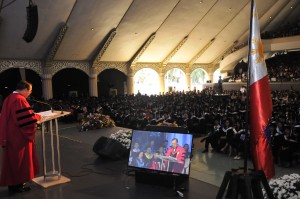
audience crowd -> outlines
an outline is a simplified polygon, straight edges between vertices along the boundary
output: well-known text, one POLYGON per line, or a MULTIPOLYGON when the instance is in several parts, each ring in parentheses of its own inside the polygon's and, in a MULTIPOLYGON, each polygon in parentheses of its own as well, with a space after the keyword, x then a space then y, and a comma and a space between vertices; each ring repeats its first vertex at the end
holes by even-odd
MULTIPOLYGON (((142 130, 148 125, 159 125, 182 126, 187 128, 194 135, 202 138, 200 142, 205 142, 205 148, 203 152, 207 152, 212 148, 215 152, 225 153, 237 160, 243 157, 245 139, 249 137, 245 130, 246 126, 246 96, 245 92, 224 90, 222 95, 216 95, 216 91, 211 88, 207 88, 202 91, 179 92, 175 92, 158 95, 121 95, 104 99, 95 97, 87 98, 74 98, 67 100, 51 100, 48 102, 54 105, 60 104, 66 110, 72 112, 71 116, 64 118, 65 121, 80 121, 87 117, 101 114, 110 116, 117 126, 142 130)), ((287 91, 276 91, 272 92, 273 104, 273 115, 269 125, 270 134, 269 138, 272 146, 275 163, 288 167, 295 164, 299 161, 300 109, 300 93, 293 90, 287 91)))
MULTIPOLYGON (((72 113, 68 116, 60 119, 64 122, 81 122, 81 131, 97 128, 103 128, 116 125, 122 127, 133 129, 141 130, 145 129, 147 125, 181 126, 187 128, 189 132, 201 138, 201 142, 205 142, 203 153, 209 152, 212 148, 215 152, 226 153, 237 160, 243 158, 244 146, 244 142, 249 136, 245 128, 247 128, 246 113, 246 89, 242 88, 239 90, 223 90, 221 96, 219 91, 212 88, 207 88, 201 91, 172 92, 149 96, 140 94, 134 95, 119 95, 106 98, 88 97, 90 98, 77 98, 73 97, 62 100, 52 99, 47 102, 56 110, 62 109, 72 113)), ((291 90, 272 92, 273 104, 273 114, 268 127, 269 131, 269 139, 273 149, 274 160, 277 164, 289 167, 299 162, 300 158, 300 92, 296 91, 291 88, 291 90)), ((283 82, 288 81, 300 81, 299 52, 290 52, 276 55, 266 61, 268 69, 270 80, 283 82)), ((36 112, 49 109, 49 106, 31 101, 32 106, 36 112)), ((242 81, 247 80, 243 66, 241 69, 237 70, 239 74, 235 74, 235 78, 241 77, 242 81)))
MULTIPOLYGON (((269 76, 270 81, 273 82, 299 82, 300 80, 300 52, 285 52, 281 53, 278 53, 266 60, 266 64, 269 76)), ((244 67, 244 65, 247 65, 244 61, 243 64, 239 63, 236 67, 234 71, 229 76, 228 82, 246 82, 247 80, 247 67, 244 67)))
POLYGON ((281 82, 300 81, 300 69, 299 65, 300 61, 299 52, 287 52, 289 53, 278 54, 271 58, 266 61, 267 67, 268 65, 268 71, 270 80, 276 82, 281 82))

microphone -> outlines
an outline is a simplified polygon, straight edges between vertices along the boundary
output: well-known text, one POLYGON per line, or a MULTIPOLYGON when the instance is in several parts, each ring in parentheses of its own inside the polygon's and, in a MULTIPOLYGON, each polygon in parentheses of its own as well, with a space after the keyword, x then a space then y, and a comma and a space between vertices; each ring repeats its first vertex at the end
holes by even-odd
POLYGON ((62 106, 58 104, 54 104, 54 105, 59 107, 62 115, 63 114, 64 114, 62 106))
POLYGON ((50 107, 51 112, 53 112, 53 109, 51 104, 41 101, 33 99, 34 98, 28 98, 28 100, 36 102, 42 104, 46 105, 50 107))

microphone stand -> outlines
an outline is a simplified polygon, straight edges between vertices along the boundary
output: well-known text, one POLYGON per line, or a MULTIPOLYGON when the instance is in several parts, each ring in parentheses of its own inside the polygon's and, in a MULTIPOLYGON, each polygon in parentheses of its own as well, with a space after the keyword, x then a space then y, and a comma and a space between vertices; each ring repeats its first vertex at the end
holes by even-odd
POLYGON ((29 97, 29 101, 32 101, 42 104, 49 106, 52 113, 53 113, 53 109, 51 104, 41 101, 30 98, 29 97))
POLYGON ((62 106, 58 104, 54 104, 54 105, 59 107, 61 112, 60 114, 64 114, 62 106))

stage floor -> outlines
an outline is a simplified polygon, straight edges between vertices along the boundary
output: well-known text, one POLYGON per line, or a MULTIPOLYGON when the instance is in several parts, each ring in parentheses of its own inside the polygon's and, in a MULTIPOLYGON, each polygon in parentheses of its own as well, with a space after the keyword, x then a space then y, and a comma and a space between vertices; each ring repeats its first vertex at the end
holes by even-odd
MULTIPOLYGON (((0 198, 18 198, 22 199, 41 198, 54 198, 61 199, 70 198, 74 199, 85 198, 97 199, 102 198, 120 198, 125 199, 130 198, 178 198, 172 188, 146 184, 136 183, 134 176, 125 175, 127 161, 126 159, 115 161, 99 158, 92 150, 93 145, 98 138, 102 136, 107 136, 123 128, 116 127, 104 129, 83 132, 79 132, 77 127, 72 124, 60 124, 60 136, 62 175, 72 180, 66 183, 44 188, 32 182, 32 189, 29 193, 17 194, 11 196, 7 196, 7 187, 0 187, 0 198)), ((191 168, 191 173, 187 190, 183 192, 185 198, 202 198, 206 199, 215 198, 223 178, 224 172, 233 168, 237 168, 243 165, 243 161, 233 159, 224 154, 214 153, 210 152, 205 154, 201 152, 204 147, 199 138, 195 138, 195 145, 191 168)), ((290 173, 300 173, 300 168, 276 168, 276 172, 277 176, 290 173)), ((39 130, 36 138, 37 150, 40 157, 41 171, 42 169, 42 159, 41 138, 39 130)), ((51 137, 47 133, 46 138, 51 137)))

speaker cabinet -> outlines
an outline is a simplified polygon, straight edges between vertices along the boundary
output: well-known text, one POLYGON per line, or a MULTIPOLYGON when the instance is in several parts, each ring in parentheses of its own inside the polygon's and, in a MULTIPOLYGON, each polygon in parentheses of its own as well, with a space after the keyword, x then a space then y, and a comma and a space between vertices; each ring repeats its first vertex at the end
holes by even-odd
POLYGON ((101 157, 102 157, 114 160, 118 160, 125 156, 127 151, 125 147, 119 142, 116 140, 110 138, 104 137, 100 137, 95 143, 93 147, 93 151, 101 157))
POLYGON ((27 10, 27 27, 23 37, 23 41, 24 40, 28 43, 32 41, 34 38, 37 32, 38 24, 38 10, 36 5, 31 4, 26 8, 27 10))

